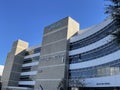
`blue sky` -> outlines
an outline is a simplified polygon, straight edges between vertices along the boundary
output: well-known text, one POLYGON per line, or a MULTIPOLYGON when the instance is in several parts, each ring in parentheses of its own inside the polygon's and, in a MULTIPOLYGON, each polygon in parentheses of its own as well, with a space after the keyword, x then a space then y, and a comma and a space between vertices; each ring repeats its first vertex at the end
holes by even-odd
POLYGON ((105 1, 103 0, 0 0, 0 64, 4 65, 5 63, 6 58, 7 54, 10 50, 12 46, 13 41, 20 39, 24 40, 30 43, 30 46, 40 44, 41 42, 44 27, 54 22, 67 16, 70 16, 79 22, 82 29, 98 23, 105 19, 106 15, 104 13, 105 6, 105 1))

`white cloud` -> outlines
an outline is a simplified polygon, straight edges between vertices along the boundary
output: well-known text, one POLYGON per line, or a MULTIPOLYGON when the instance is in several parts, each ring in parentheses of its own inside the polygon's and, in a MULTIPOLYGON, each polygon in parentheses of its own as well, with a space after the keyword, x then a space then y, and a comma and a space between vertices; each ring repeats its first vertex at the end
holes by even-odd
POLYGON ((3 65, 0 65, 0 77, 2 75, 4 67, 3 65))

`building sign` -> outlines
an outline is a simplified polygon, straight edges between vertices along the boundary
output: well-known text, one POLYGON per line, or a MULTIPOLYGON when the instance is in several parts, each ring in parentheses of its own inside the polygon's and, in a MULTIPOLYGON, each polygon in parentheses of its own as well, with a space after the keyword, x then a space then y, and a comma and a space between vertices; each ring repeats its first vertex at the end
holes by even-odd
POLYGON ((110 83, 96 83, 96 85, 110 85, 110 83))
POLYGON ((59 21, 59 23, 56 23, 49 26, 48 29, 49 30, 55 29, 61 26, 62 25, 59 21))

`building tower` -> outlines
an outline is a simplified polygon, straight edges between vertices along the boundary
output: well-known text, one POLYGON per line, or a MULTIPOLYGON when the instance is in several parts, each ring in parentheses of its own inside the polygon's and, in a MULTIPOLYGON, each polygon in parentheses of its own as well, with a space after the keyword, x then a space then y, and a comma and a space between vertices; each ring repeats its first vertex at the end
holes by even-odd
POLYGON ((71 37, 76 34, 79 30, 79 23, 76 22, 76 21, 69 17, 67 17, 63 19, 46 27, 45 28, 43 38, 41 49, 39 65, 38 66, 38 72, 36 78, 36 82, 34 90, 41 90, 43 87, 43 90, 57 90, 57 89, 62 87, 66 88, 67 84, 68 68, 68 49, 69 45, 68 42, 70 38, 71 37), (60 85, 61 82, 63 82, 65 86, 61 85, 63 84, 60 85))
POLYGON ((23 60, 24 60, 24 52, 23 52, 27 47, 28 49, 28 43, 21 40, 18 40, 14 42, 11 50, 8 54, 5 65, 2 77, 2 87, 3 85, 2 90, 7 90, 8 86, 12 86, 15 87, 16 86, 17 88, 18 85, 21 72, 23 60))

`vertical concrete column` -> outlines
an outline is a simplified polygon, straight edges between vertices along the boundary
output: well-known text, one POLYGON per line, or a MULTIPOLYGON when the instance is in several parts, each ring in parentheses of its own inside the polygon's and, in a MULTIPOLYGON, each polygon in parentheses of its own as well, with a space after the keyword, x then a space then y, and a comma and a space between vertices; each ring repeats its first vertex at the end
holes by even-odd
POLYGON ((46 27, 45 26, 44 32, 42 44, 41 48, 40 61, 38 67, 38 73, 36 78, 36 82, 35 89, 33 90, 39 90, 39 88, 43 88, 43 90, 57 90, 59 88, 64 87, 64 90, 67 86, 68 70, 68 51, 69 43, 68 45, 69 39, 69 38, 79 31, 79 25, 76 21, 69 17, 67 17, 63 19, 46 27))
POLYGON ((8 86, 18 86, 18 83, 20 75, 21 70, 24 57, 24 51, 27 47, 28 49, 28 43, 24 41, 20 40, 18 40, 14 42, 11 50, 8 54, 7 57, 3 73, 2 80, 2 90, 6 90, 6 89, 10 87, 8 86))

